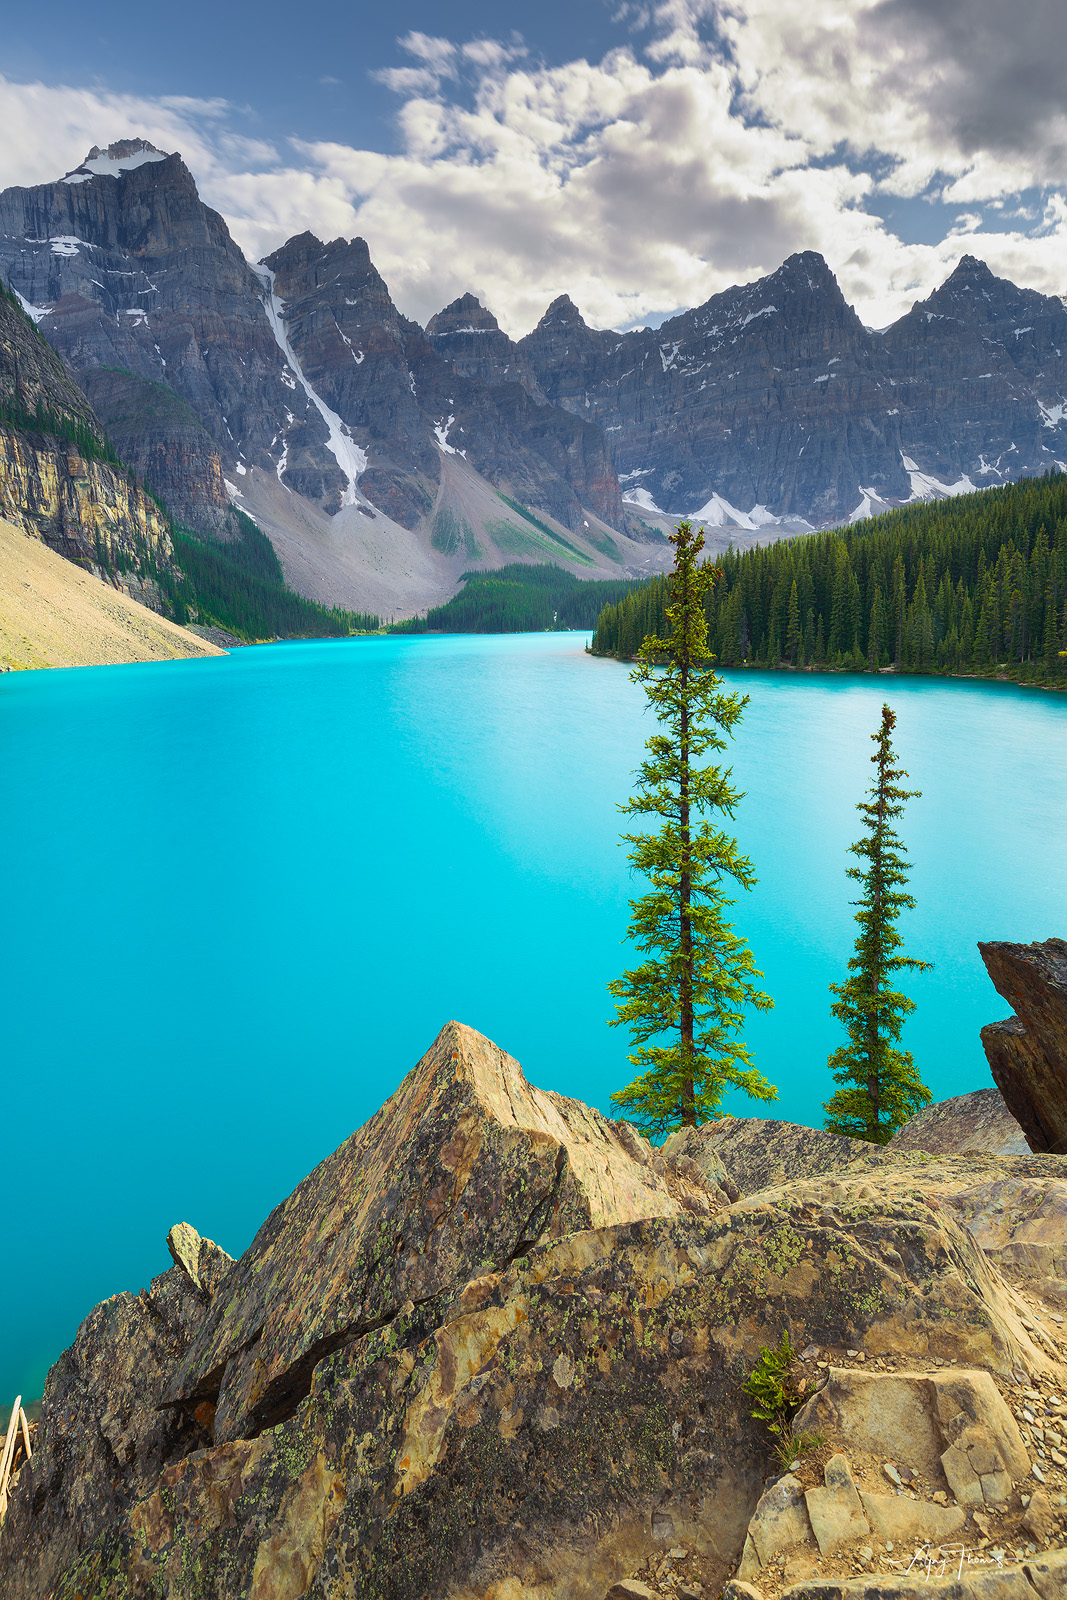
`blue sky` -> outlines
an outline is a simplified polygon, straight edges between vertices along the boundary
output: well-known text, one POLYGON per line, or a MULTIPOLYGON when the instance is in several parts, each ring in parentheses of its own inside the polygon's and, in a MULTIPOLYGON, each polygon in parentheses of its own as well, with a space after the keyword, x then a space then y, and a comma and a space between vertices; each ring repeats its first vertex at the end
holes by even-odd
POLYGON ((597 59, 630 33, 602 0, 555 0, 502 7, 484 0, 468 0, 446 9, 427 0, 404 0, 401 5, 317 4, 305 11, 275 0, 253 5, 184 0, 179 17, 164 8, 147 8, 134 14, 123 0, 102 0, 90 6, 59 0, 45 35, 24 13, 5 23, 4 75, 12 80, 101 85, 123 93, 152 96, 223 97, 243 109, 246 132, 278 139, 293 134, 308 140, 354 141, 374 149, 397 149, 396 96, 373 78, 374 70, 409 65, 410 59, 397 40, 410 32, 457 34, 462 39, 507 37, 519 31, 532 56, 557 64, 582 55, 597 59))
POLYGON ((773 271, 792 250, 820 249, 866 322, 881 327, 942 281, 965 251, 981 256, 1000 274, 1052 294, 1067 291, 1067 7, 1055 0, 819 0, 560 0, 504 7, 471 0, 445 9, 414 0, 384 6, 187 3, 179 14, 102 0, 90 8, 58 0, 44 30, 28 7, 7 17, 0 84, 0 184, 49 182, 80 161, 90 145, 139 134, 185 157, 201 189, 254 260, 296 232, 365 237, 402 311, 421 320, 467 288, 481 296, 513 334, 525 333, 557 293, 569 292, 592 324, 620 327, 657 319, 729 285, 773 271))

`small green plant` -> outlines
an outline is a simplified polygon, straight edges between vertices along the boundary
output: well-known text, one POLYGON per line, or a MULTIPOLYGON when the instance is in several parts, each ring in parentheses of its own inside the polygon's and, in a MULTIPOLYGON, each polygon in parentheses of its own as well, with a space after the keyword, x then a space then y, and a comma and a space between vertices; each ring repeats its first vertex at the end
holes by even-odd
POLYGON ((796 1433, 792 1427, 793 1419, 803 1400, 795 1374, 797 1358, 786 1329, 776 1348, 762 1347, 756 1364, 743 1386, 743 1391, 753 1403, 750 1416, 765 1423, 772 1438, 774 1449, 783 1468, 795 1466, 803 1454, 822 1444, 822 1436, 816 1433, 796 1433))

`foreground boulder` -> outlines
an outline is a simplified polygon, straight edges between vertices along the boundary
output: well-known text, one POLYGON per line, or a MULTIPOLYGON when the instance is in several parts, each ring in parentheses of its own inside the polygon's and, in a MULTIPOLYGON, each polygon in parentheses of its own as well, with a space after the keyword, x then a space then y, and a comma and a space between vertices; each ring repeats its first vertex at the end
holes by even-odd
POLYGON ((926 1107, 901 1126, 890 1141, 889 1147, 894 1153, 921 1152, 937 1155, 961 1154, 971 1152, 993 1155, 1025 1155, 1030 1149, 1022 1129, 1008 1109, 998 1087, 984 1089, 953 1097, 926 1107))
POLYGON ((1050 939, 1041 944, 1022 945, 1003 942, 979 943, 978 947, 995 988, 1012 1005, 1015 1015, 1004 1021, 987 1025, 980 1033, 993 1077, 1012 1115, 1020 1123, 1032 1151, 1067 1153, 1067 940, 1050 939))
MULTIPOLYGON (((717 1184, 666 1160, 628 1126, 614 1124, 579 1102, 531 1088, 516 1062, 471 1029, 450 1022, 391 1100, 277 1207, 237 1265, 185 1223, 172 1229, 167 1242, 176 1265, 139 1296, 117 1295, 89 1315, 74 1345, 50 1373, 36 1452, 0 1541, 0 1594, 22 1600, 50 1594, 53 1580, 118 1513, 156 1484, 162 1470, 203 1448, 257 1435, 291 1414, 308 1395, 315 1367, 326 1355, 398 1320, 422 1338, 442 1320, 450 1297, 481 1272, 501 1269, 538 1240, 647 1217, 710 1216, 730 1203, 717 1184)), ((213 1455, 207 1477, 218 1494, 231 1457, 213 1455)))
MULTIPOLYGON (((778 1596, 793 1559, 796 1579, 847 1577, 859 1542, 919 1528, 957 1537, 961 1510, 971 1539, 997 1494, 1016 1501, 1032 1460, 1052 1493, 1059 1480, 1047 1406, 1067 1381, 1060 1330, 1032 1277, 1008 1282, 978 1242, 990 1183, 1029 1185, 1054 1212, 1064 1187, 1057 1158, 935 1158, 825 1149, 814 1134, 807 1168, 792 1136, 791 1176, 742 1199, 721 1139, 740 1119, 685 1132, 656 1153, 629 1128, 527 1084, 517 1064, 474 1031, 452 1022, 388 1103, 274 1211, 238 1263, 217 1259, 187 1224, 170 1233, 175 1266, 160 1282, 179 1308, 136 1372, 122 1354, 141 1325, 134 1296, 96 1310, 80 1332, 79 1434, 70 1442, 72 1351, 49 1376, 37 1454, 22 1472, 0 1543, 1 1600, 603 1600, 608 1591, 712 1600, 743 1561, 765 1596, 778 1596), (780 1498, 791 1552, 779 1562, 766 1486, 782 1472, 742 1390, 761 1350, 786 1331, 801 1354, 797 1378, 826 1448, 799 1461, 780 1498), (900 1469, 927 1471, 933 1512, 911 1513, 870 1450, 921 1455, 900 1469), (865 1395, 872 1380, 896 1385, 899 1436, 873 1438, 865 1395), (113 1415, 124 1418, 120 1449, 104 1454, 113 1415)), ((1008 1251, 1023 1220, 998 1202, 1008 1251)))
POLYGON ((325 1355, 394 1319, 408 1301, 417 1308, 485 1271, 498 1271, 538 1242, 590 1227, 693 1210, 707 1215, 727 1198, 694 1171, 687 1179, 654 1167, 651 1146, 580 1103, 530 1087, 513 1059, 469 1028, 451 1022, 391 1100, 276 1208, 235 1268, 224 1303, 209 1315, 169 1386, 165 1400, 185 1408, 215 1405, 214 1441, 252 1436, 284 1419, 309 1392, 313 1369, 325 1355))

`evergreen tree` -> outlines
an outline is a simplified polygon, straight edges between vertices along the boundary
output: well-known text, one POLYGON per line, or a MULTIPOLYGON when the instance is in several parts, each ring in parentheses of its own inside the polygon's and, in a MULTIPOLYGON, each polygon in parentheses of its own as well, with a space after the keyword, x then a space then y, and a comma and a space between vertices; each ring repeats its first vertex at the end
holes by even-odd
POLYGON ((609 985, 618 1013, 611 1024, 629 1026, 635 1047, 628 1060, 644 1073, 611 1099, 647 1132, 655 1136, 681 1125, 695 1125, 714 1115, 727 1088, 736 1086, 758 1100, 776 1099, 776 1091, 752 1066, 750 1054, 738 1037, 746 1005, 765 1011, 773 1002, 752 983, 760 976, 747 945, 726 920, 728 880, 748 889, 756 882, 751 862, 739 853, 737 841, 702 817, 712 811, 731 817, 742 795, 730 785, 730 770, 699 763, 711 752, 723 751, 748 697, 725 693, 708 651, 705 600, 718 574, 697 560, 705 540, 684 521, 670 538, 676 549, 666 612, 667 638, 646 637, 631 677, 642 686, 662 731, 648 740, 635 795, 620 809, 627 814, 658 818, 658 831, 623 835, 631 864, 651 881, 651 891, 632 901, 629 934, 646 959, 609 985))
POLYGON ((919 795, 900 786, 907 773, 897 767, 891 739, 896 719, 889 705, 883 705, 880 729, 874 736, 877 775, 867 800, 858 804, 868 831, 848 849, 867 864, 847 869, 847 876, 863 885, 856 915, 859 932, 845 983, 830 986, 837 999, 831 1013, 845 1026, 850 1042, 830 1055, 829 1064, 836 1082, 842 1085, 825 1105, 827 1130, 885 1145, 895 1131, 932 1097, 916 1071, 911 1053, 898 1049, 904 1019, 914 1010, 914 1002, 892 987, 894 975, 903 969, 927 971, 931 964, 899 954, 903 942, 895 924, 901 911, 913 908, 916 901, 905 889, 908 871, 904 846, 892 824, 902 815, 906 800, 919 795))
POLYGON ((792 665, 797 665, 802 643, 802 635, 797 587, 795 578, 791 587, 788 604, 786 636, 786 655, 792 665))

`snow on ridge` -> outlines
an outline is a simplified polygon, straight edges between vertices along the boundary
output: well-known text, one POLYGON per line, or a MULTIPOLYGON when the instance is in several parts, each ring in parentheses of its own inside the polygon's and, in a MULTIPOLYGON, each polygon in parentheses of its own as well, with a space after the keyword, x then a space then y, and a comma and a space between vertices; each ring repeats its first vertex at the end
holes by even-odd
POLYGON ((1047 407, 1039 401, 1038 406, 1043 418, 1043 425, 1052 429, 1067 418, 1067 401, 1061 401, 1054 405, 1047 407))
POLYGON ((265 311, 276 341, 292 373, 325 422, 329 431, 327 445, 347 481, 347 488, 342 496, 342 506, 357 505, 357 479, 368 467, 368 455, 351 437, 340 417, 322 399, 306 377, 289 340, 284 320, 283 303, 275 292, 273 270, 261 265, 254 265, 252 269, 263 283, 267 292, 263 302, 265 311))
POLYGON ((52 253, 59 256, 72 257, 79 254, 79 247, 85 245, 88 249, 93 247, 77 236, 69 235, 61 235, 59 236, 51 236, 47 242, 50 244, 52 253))
POLYGON ((909 477, 912 492, 909 501, 938 499, 973 492, 977 489, 970 477, 964 474, 954 484, 947 484, 920 470, 913 459, 901 452, 901 461, 909 477))
POLYGON ((148 163, 160 162, 168 159, 167 153, 144 148, 116 158, 105 151, 92 155, 60 181, 70 184, 85 182, 96 176, 116 176, 121 172, 131 171, 148 163))
POLYGON ((743 328, 760 317, 770 314, 775 313, 777 309, 775 305, 767 305, 754 312, 751 312, 746 315, 740 325, 743 328))

